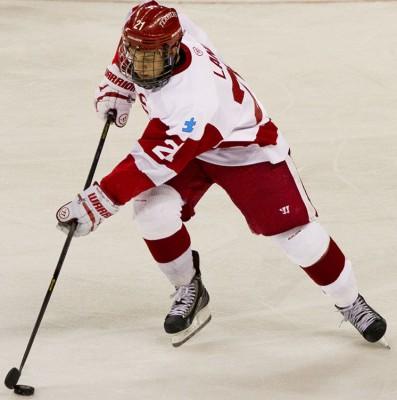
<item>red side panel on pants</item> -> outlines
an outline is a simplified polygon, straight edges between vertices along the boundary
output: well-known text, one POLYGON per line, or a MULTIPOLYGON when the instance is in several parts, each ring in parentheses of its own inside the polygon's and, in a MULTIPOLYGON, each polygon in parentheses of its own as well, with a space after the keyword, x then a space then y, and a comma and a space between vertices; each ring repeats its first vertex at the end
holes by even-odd
POLYGON ((225 168, 221 169, 217 166, 206 165, 205 170, 209 172, 215 181, 227 192, 231 199, 244 215, 250 228, 253 233, 268 236, 280 233, 309 222, 308 211, 286 162, 282 162, 277 164, 263 163, 246 166, 225 168))
POLYGON ((208 189, 212 183, 216 183, 226 191, 235 205, 240 209, 253 233, 269 236, 281 233, 298 226, 306 224, 311 220, 308 209, 310 202, 302 186, 298 187, 302 183, 293 174, 287 162, 281 162, 275 165, 267 162, 245 166, 237 166, 233 167, 210 164, 199 160, 193 160, 180 174, 167 183, 176 189, 181 195, 185 203, 183 211, 183 220, 188 220, 194 213, 194 207, 208 189))

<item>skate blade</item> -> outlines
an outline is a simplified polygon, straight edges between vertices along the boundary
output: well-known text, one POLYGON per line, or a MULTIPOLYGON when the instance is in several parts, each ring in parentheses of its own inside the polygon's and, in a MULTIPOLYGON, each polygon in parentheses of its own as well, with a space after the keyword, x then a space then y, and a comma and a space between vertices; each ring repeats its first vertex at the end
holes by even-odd
POLYGON ((386 348, 390 350, 391 350, 391 348, 386 339, 384 338, 386 337, 383 337, 377 342, 386 348))
POLYGON ((179 347, 187 341, 197 333, 205 326, 210 322, 211 318, 210 311, 208 305, 201 310, 197 314, 194 319, 192 323, 188 328, 183 331, 174 334, 170 334, 172 346, 175 347, 179 347))

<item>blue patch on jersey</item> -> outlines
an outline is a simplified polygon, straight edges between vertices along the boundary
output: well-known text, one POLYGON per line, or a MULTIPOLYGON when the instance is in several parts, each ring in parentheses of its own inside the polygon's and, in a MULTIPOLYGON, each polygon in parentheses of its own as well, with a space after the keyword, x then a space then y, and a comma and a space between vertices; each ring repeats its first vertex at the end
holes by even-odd
POLYGON ((193 116, 190 120, 184 122, 185 126, 182 130, 183 132, 190 133, 193 131, 194 127, 197 123, 194 118, 193 116))

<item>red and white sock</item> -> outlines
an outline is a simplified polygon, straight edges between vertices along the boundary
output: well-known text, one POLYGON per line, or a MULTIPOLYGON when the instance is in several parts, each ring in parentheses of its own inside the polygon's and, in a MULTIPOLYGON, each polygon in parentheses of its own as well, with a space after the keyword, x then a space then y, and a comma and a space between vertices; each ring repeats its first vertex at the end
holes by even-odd
POLYGON ((150 240, 144 239, 153 257, 157 262, 160 269, 167 277, 174 287, 189 284, 195 274, 195 270, 193 266, 193 262, 192 253, 190 245, 190 236, 184 224, 182 228, 174 234, 166 238, 154 240, 150 240))
POLYGON ((356 299, 358 295, 358 289, 350 261, 346 259, 344 254, 322 226, 316 220, 308 224, 291 230, 275 236, 273 238, 284 250, 289 258, 296 264, 300 265, 302 268, 315 283, 320 286, 323 292, 331 297, 336 305, 343 307, 351 305, 356 299))
POLYGON ((317 262, 310 266, 302 267, 303 270, 309 275, 312 280, 320 286, 323 292, 332 298, 337 306, 344 307, 351 305, 356 299, 358 295, 358 290, 356 281, 350 261, 346 259, 343 253, 331 238, 328 249, 317 262))

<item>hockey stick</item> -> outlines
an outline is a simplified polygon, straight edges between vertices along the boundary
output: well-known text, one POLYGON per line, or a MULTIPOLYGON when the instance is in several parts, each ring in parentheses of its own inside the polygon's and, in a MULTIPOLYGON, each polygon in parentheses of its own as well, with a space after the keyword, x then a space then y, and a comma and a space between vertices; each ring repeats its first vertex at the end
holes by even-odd
MULTIPOLYGON (((34 341, 50 299, 59 275, 65 258, 67 254, 70 244, 77 226, 77 222, 75 220, 71 225, 71 226, 61 253, 55 270, 35 324, 19 368, 12 368, 8 373, 5 379, 5 385, 10 389, 14 389, 21 375, 24 366, 34 341)), ((101 136, 92 164, 86 181, 84 186, 84 190, 90 186, 102 151, 110 125, 115 121, 115 112, 110 111, 102 132, 101 136)), ((17 385, 23 387, 23 389, 30 388, 33 395, 34 388, 27 386, 17 385)))

